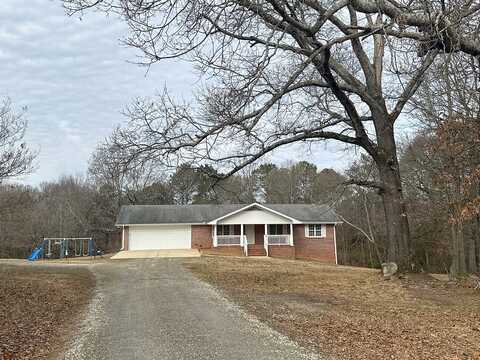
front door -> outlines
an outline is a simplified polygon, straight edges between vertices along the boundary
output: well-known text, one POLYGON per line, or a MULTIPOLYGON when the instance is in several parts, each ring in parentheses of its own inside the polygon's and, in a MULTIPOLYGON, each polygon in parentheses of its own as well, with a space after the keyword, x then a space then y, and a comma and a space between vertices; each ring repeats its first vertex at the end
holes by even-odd
POLYGON ((255 227, 255 244, 263 245, 264 244, 265 226, 264 224, 256 224, 255 227))
POLYGON ((244 231, 247 238, 247 240, 248 244, 254 244, 255 242, 255 225, 251 224, 247 224, 249 225, 244 225, 244 231))

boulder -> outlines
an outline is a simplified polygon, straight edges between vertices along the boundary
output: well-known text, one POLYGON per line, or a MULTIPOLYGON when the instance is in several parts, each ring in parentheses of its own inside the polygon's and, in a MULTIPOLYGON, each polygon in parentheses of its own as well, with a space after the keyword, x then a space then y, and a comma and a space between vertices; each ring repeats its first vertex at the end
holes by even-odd
POLYGON ((381 263, 382 269, 382 271, 384 278, 389 278, 397 273, 398 269, 398 267, 396 263, 392 262, 381 263))

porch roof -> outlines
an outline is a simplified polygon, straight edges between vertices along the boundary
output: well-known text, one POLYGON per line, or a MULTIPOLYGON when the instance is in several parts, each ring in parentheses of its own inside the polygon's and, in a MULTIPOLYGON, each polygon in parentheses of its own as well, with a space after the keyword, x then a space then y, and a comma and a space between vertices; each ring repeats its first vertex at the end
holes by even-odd
POLYGON ((336 223, 340 221, 332 208, 326 205, 306 204, 240 204, 218 205, 214 204, 198 205, 132 205, 122 206, 116 223, 117 225, 152 224, 206 224, 220 218, 245 208, 257 207, 261 209, 266 208, 295 220, 299 223, 336 223))

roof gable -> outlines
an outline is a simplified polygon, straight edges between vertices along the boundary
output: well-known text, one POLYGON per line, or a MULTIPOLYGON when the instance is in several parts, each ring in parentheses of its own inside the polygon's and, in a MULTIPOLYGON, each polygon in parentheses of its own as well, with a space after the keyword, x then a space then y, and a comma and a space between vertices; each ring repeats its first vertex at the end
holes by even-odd
POLYGON ((298 222, 297 220, 287 215, 280 212, 274 210, 264 205, 257 203, 252 203, 241 208, 233 211, 211 221, 210 223, 216 223, 239 214, 245 211, 251 210, 258 209, 265 212, 271 213, 293 222, 298 222))

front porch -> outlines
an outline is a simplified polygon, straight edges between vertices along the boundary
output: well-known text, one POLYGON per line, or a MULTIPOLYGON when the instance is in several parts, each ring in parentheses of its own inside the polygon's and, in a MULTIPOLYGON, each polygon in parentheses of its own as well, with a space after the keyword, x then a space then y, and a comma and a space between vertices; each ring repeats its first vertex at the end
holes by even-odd
POLYGON ((269 256, 273 246, 294 246, 293 235, 293 222, 286 224, 217 224, 213 225, 213 248, 233 246, 241 248, 244 256, 269 256))

